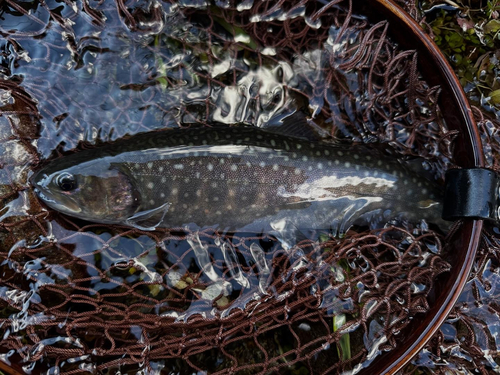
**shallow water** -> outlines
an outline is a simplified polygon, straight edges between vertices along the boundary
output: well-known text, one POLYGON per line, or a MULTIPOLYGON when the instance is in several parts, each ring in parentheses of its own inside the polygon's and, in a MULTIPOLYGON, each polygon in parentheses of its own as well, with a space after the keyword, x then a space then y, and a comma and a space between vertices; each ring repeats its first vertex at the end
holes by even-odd
MULTIPOLYGON (((279 124, 282 118, 296 111, 310 117, 313 129, 327 141, 334 137, 345 142, 384 143, 397 155, 417 155, 425 158, 424 168, 439 180, 450 161, 446 156, 445 125, 432 104, 438 92, 421 81, 413 82, 417 98, 414 103, 393 94, 409 84, 405 77, 415 64, 412 53, 400 52, 385 39, 383 23, 366 32, 367 20, 358 15, 344 28, 345 12, 333 7, 322 11, 313 2, 273 9, 267 2, 244 1, 234 10, 223 0, 208 8, 204 1, 179 1, 176 5, 157 1, 119 2, 7 1, 3 2, 0 47, 0 163, 0 197, 4 204, 0 212, 1 270, 3 275, 0 290, 4 361, 20 361, 8 350, 15 346, 28 373, 33 366, 53 373, 78 368, 94 371, 117 367, 116 358, 140 358, 128 367, 122 362, 122 372, 140 370, 158 373, 162 367, 188 374, 194 367, 214 371, 234 366, 233 355, 248 355, 249 373, 259 372, 264 364, 293 362, 287 369, 299 372, 316 365, 327 370, 344 349, 345 369, 353 366, 347 354, 346 336, 350 338, 353 351, 376 351, 386 338, 379 335, 380 329, 399 325, 374 312, 382 308, 376 300, 385 290, 376 277, 379 263, 395 261, 424 267, 439 254, 439 241, 423 223, 410 232, 395 230, 374 248, 373 244, 380 232, 346 243, 327 236, 322 242, 306 241, 287 252, 273 237, 238 232, 232 237, 220 232, 187 233, 182 230, 150 233, 75 221, 39 206, 27 179, 40 160, 77 148, 155 129, 219 123, 242 123, 266 128, 279 124), (362 324, 335 326, 335 316, 355 317, 361 310, 374 318, 362 324), (214 364, 210 362, 210 348, 226 339, 225 351, 214 364), (334 248, 348 260, 345 265, 333 254, 334 248), (66 361, 59 363, 53 358, 64 354, 66 361), (395 242, 404 255, 387 245, 395 242), (297 348, 313 355, 306 360, 297 348), (206 323, 228 318, 222 325, 206 323)), ((411 287, 416 297, 425 296, 431 284, 421 279, 411 287)), ((411 303, 403 291, 392 294, 403 314, 411 303)), ((403 268, 392 276, 402 283, 409 268, 403 268)))
MULTIPOLYGON (((498 373, 499 354, 498 329, 499 314, 498 303, 498 268, 500 264, 500 230, 496 223, 487 223, 483 233, 483 237, 471 276, 461 295, 458 303, 441 329, 403 372, 405 374, 423 373, 428 374, 443 372, 453 374, 476 373, 498 373)), ((500 163, 500 127, 498 103, 493 103, 489 94, 498 87, 498 41, 494 32, 489 35, 484 28, 492 19, 492 24, 496 23, 494 11, 498 11, 498 3, 494 1, 480 2, 457 1, 459 8, 450 2, 442 1, 435 2, 419 1, 417 6, 401 0, 397 2, 419 20, 424 15, 417 10, 418 4, 425 13, 425 21, 432 26, 440 26, 432 20, 443 21, 440 45, 462 83, 467 96, 472 105, 474 116, 481 134, 487 167, 498 171, 500 163), (465 52, 460 54, 456 49, 457 40, 465 52), (431 7, 435 9, 427 12, 431 7)))

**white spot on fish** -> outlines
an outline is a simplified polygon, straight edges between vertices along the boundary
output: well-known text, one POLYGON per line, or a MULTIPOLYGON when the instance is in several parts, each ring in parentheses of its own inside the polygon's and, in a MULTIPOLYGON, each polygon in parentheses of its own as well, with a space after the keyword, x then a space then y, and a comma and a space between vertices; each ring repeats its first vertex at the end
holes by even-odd
POLYGON ((323 169, 323 164, 322 163, 318 163, 317 166, 318 169, 323 169))
POLYGON ((160 196, 161 198, 165 198, 165 194, 163 193, 161 193, 160 196))
POLYGON ((350 162, 345 162, 344 166, 347 168, 349 168, 351 166, 350 162))
POLYGON ((297 176, 298 175, 302 172, 301 171, 299 168, 295 168, 294 172, 297 176))
POLYGON ((190 182, 190 178, 185 178, 184 181, 185 183, 189 183, 190 182))
POLYGON ((302 158, 302 161, 306 162, 307 160, 308 162, 308 157, 304 155, 302 158))
POLYGON ((153 189, 154 188, 154 184, 151 182, 150 181, 147 185, 147 186, 149 189, 153 189))
POLYGON ((329 150, 324 150, 324 154, 325 156, 329 156, 330 154, 329 150))
POLYGON ((196 192, 196 196, 199 197, 201 197, 202 193, 202 190, 198 189, 196 192))
POLYGON ((354 154, 353 156, 355 160, 358 160, 359 159, 359 155, 358 154, 354 154))
POLYGON ((177 188, 173 188, 171 192, 173 192, 171 193, 175 195, 178 194, 178 189, 177 188))
POLYGON ((174 169, 181 170, 185 169, 184 168, 184 165, 182 164, 175 164, 174 167, 174 169))
POLYGON ((159 169, 158 169, 161 174, 164 170, 164 167, 159 167, 159 169))
POLYGON ((151 163, 150 161, 148 164, 147 162, 147 167, 150 169, 152 169, 153 165, 152 161, 151 163))
POLYGON ((264 167, 266 166, 266 163, 262 161, 259 163, 259 166, 263 168, 264 167))
POLYGON ((274 139, 271 139, 270 142, 271 146, 275 147, 276 145, 276 143, 274 139))
POLYGON ((166 183, 166 177, 162 177, 161 180, 162 183, 166 183))
POLYGON ((236 164, 232 164, 230 168, 231 168, 231 171, 237 171, 238 168, 236 164))
POLYGON ((225 162, 225 160, 226 159, 223 158, 219 159, 219 163, 222 164, 226 163, 225 162))
POLYGON ((341 151, 337 151, 338 156, 343 156, 343 152, 341 151))
POLYGON ((148 202, 152 205, 156 204, 154 203, 156 202, 152 199, 148 202))
POLYGON ((188 198, 189 197, 189 193, 186 192, 184 195, 185 198, 188 198))
POLYGON ((278 171, 279 167, 278 164, 274 164, 272 168, 274 171, 278 171))
POLYGON ((207 165, 207 169, 210 171, 214 170, 213 169, 213 165, 214 164, 210 163, 207 165))

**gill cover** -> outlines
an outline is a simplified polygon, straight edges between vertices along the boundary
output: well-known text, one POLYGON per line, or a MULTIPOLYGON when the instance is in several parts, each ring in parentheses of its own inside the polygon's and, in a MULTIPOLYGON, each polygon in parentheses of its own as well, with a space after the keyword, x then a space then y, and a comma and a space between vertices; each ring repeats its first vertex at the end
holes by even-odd
POLYGON ((88 162, 59 170, 52 165, 36 173, 32 178, 32 182, 35 188, 35 192, 43 202, 52 208, 71 216, 86 220, 93 220, 97 219, 102 222, 111 223, 119 223, 134 215, 140 204, 139 196, 132 180, 125 171, 115 168, 101 159, 94 161, 88 162))

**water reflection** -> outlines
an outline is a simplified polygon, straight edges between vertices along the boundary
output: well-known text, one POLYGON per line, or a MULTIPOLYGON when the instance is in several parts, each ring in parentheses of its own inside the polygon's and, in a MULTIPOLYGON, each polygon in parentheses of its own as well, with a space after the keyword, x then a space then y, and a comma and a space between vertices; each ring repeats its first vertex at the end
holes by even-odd
MULTIPOLYGON (((336 345, 347 335, 358 344, 357 350, 374 353, 385 337, 375 337, 381 326, 388 331, 392 321, 374 321, 365 329, 358 323, 341 330, 332 323, 335 316, 357 317, 370 297, 380 294, 372 261, 377 257, 373 243, 351 242, 345 266, 333 254, 343 246, 338 239, 328 237, 321 243, 290 244, 286 249, 272 237, 243 233, 229 238, 223 233, 186 234, 179 229, 156 234, 73 221, 41 207, 31 192, 27 177, 40 160, 77 148, 83 140, 93 144, 155 129, 221 122, 227 124, 244 123, 263 127, 272 126, 298 110, 321 132, 348 141, 389 141, 398 152, 427 157, 437 175, 450 161, 438 152, 447 129, 436 114, 436 90, 425 90, 425 82, 415 81, 421 105, 391 95, 406 82, 402 77, 417 63, 411 53, 398 54, 389 48, 377 51, 376 46, 388 46, 384 24, 377 25, 366 35, 367 20, 355 15, 348 28, 342 28, 346 12, 335 6, 322 15, 316 3, 279 8, 262 1, 243 0, 234 10, 230 1, 215 1, 216 7, 204 1, 83 1, 75 2, 6 0, 1 6, 0 41, 0 199, 1 286, 2 350, 10 344, 25 361, 27 373, 32 370, 30 362, 51 373, 80 369, 96 371, 96 358, 108 366, 124 356, 139 358, 137 366, 122 365, 123 372, 144 370, 146 361, 155 374, 164 367, 185 374, 193 367, 178 359, 184 350, 191 364, 214 371, 233 367, 232 356, 244 358, 258 370, 263 357, 291 363, 296 359, 295 344, 312 355, 318 366, 327 370, 342 350, 336 345), (221 319, 242 315, 245 326, 228 320, 223 330, 219 324, 207 325, 207 319, 221 319), (225 341, 230 355, 206 349, 225 341), (374 68, 398 55, 388 72, 374 68), (238 332, 252 338, 231 342, 238 332), (427 147, 419 148, 410 143, 416 138, 427 147), (352 272, 363 273, 351 285, 352 272), (200 347, 205 349, 207 356, 196 355, 200 347), (57 364, 56 358, 65 355, 66 362, 57 364), (254 341, 252 332, 258 332, 260 339, 254 341), (181 324, 192 323, 188 332, 181 324), (389 78, 398 73, 396 83, 389 78)), ((289 367, 298 372, 312 367, 305 358, 289 367)), ((417 247, 421 228, 414 228, 414 244, 400 243, 401 248, 417 247)), ((417 281, 411 293, 424 295, 428 290, 417 281)), ((400 253, 382 248, 389 260, 400 260, 400 253)), ((431 236, 426 243, 438 253, 440 241, 431 236)), ((6 362, 14 355, 7 351, 1 358, 6 362)), ((420 258, 423 267, 434 258, 420 258)), ((377 242, 377 234, 363 239, 377 242)), ((372 301, 364 309, 371 313, 372 301)))

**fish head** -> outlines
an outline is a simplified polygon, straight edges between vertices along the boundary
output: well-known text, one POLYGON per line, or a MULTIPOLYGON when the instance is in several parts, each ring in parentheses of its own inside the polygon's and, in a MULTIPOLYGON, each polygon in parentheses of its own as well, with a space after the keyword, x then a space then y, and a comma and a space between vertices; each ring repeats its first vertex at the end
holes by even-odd
POLYGON ((31 181, 37 196, 49 207, 65 214, 85 220, 106 223, 120 223, 126 218, 133 215, 139 204, 136 190, 129 176, 118 168, 114 168, 112 164, 102 159, 95 160, 73 165, 67 165, 67 162, 59 163, 55 161, 33 175, 31 181))

